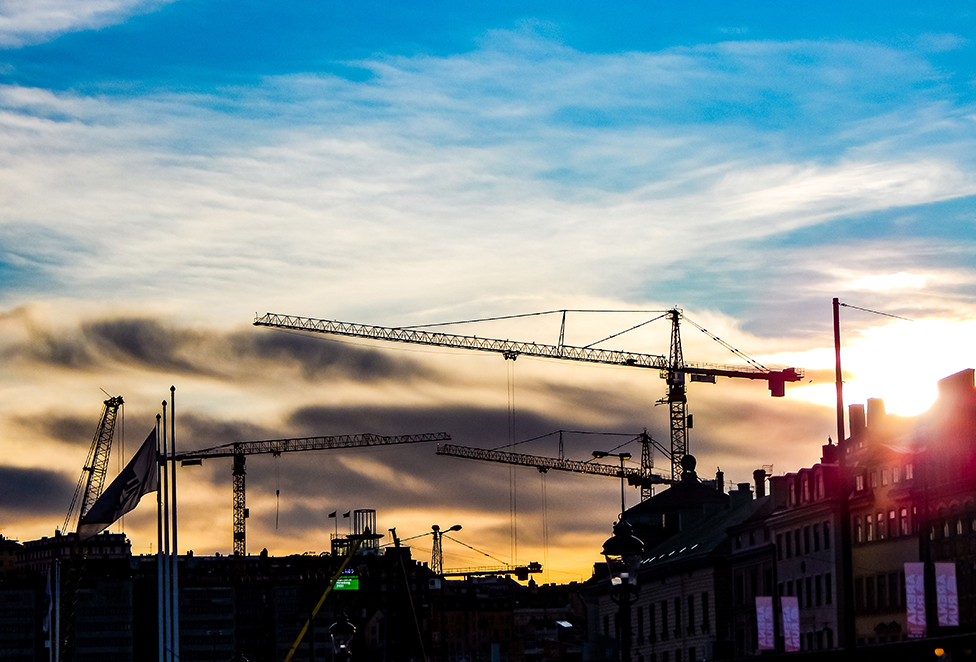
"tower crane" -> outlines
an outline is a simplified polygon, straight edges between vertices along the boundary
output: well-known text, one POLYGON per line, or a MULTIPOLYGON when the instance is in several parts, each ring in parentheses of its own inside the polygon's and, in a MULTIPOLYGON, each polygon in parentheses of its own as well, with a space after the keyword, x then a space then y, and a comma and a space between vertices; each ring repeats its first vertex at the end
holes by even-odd
POLYGON ((324 450, 428 442, 451 441, 448 433, 428 433, 408 435, 387 436, 365 433, 356 435, 322 436, 259 441, 240 441, 203 449, 178 453, 174 459, 181 461, 182 466, 200 465, 204 459, 223 457, 233 457, 233 554, 242 556, 246 554, 246 520, 249 515, 245 498, 246 455, 271 454, 276 457, 285 452, 324 450))
POLYGON ((104 400, 102 412, 90 449, 61 530, 66 533, 77 527, 78 522, 88 511, 101 494, 108 469, 108 465, 118 412, 124 403, 121 395, 104 400))
POLYGON ((668 404, 670 412, 671 478, 678 481, 682 473, 681 460, 687 452, 688 415, 687 410, 686 375, 692 381, 714 383, 716 377, 741 378, 766 381, 773 397, 785 396, 785 383, 799 381, 803 376, 803 371, 794 367, 772 370, 747 357, 727 343, 696 324, 692 324, 721 344, 749 362, 748 367, 685 362, 682 352, 679 323, 684 314, 676 308, 663 312, 672 322, 669 356, 595 348, 593 343, 582 347, 563 344, 567 310, 555 311, 563 314, 558 344, 554 345, 533 342, 513 341, 427 331, 406 327, 386 327, 271 313, 256 317, 253 324, 259 326, 404 343, 458 348, 500 353, 507 359, 515 359, 520 355, 659 370, 667 382, 667 395, 660 401, 668 404))
POLYGON ((570 460, 476 448, 449 444, 438 444, 436 454, 457 457, 531 467, 535 468, 544 473, 551 469, 584 474, 599 475, 625 479, 632 485, 642 487, 660 484, 670 484, 672 480, 656 474, 645 473, 643 468, 622 468, 617 466, 587 461, 570 460))

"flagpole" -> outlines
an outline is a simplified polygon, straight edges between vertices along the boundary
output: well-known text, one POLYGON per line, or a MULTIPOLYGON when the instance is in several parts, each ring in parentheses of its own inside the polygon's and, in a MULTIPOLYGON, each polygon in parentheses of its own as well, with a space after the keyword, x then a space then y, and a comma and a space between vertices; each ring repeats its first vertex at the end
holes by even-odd
POLYGON ((165 606, 163 575, 163 560, 162 556, 163 544, 163 532, 162 528, 163 518, 162 502, 163 494, 161 487, 162 457, 160 453, 158 444, 160 423, 160 415, 157 413, 156 420, 157 454, 157 579, 158 651, 158 662, 165 662, 165 627, 164 623, 165 615, 165 606))
POLYGON ((172 643, 171 594, 170 552, 169 501, 169 462, 167 432, 167 401, 163 400, 162 405, 162 427, 163 481, 160 488, 163 493, 163 511, 164 517, 163 524, 164 546, 163 575, 165 599, 164 604, 164 659, 168 662, 172 662, 172 643))
POLYGON ((174 659, 180 660, 179 603, 178 564, 179 558, 177 524, 177 483, 175 417, 175 384, 171 387, 170 414, 170 436, 172 499, 172 532, 173 552, 171 578, 172 584, 172 625, 171 629, 172 635, 172 648, 174 659))

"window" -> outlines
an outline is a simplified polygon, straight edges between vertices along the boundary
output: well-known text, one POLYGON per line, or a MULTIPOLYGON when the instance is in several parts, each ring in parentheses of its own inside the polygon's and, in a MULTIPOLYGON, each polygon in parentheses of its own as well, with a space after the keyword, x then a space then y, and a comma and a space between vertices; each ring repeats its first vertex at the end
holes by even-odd
POLYGON ((823 592, 822 591, 822 575, 817 575, 814 579, 815 599, 815 603, 817 607, 822 605, 823 592))
POLYGON ((911 534, 907 508, 900 508, 900 534, 904 536, 911 534))
POLYGON ((900 482, 901 476, 900 466, 895 466, 891 468, 892 483, 896 483, 900 482))
POLYGON ((873 515, 869 514, 865 516, 866 540, 869 542, 874 540, 874 536, 875 532, 874 527, 874 520, 873 515))
POLYGON ((802 498, 804 502, 810 502, 810 489, 809 478, 805 475, 802 481, 802 498))
POLYGON ((863 611, 865 607, 864 578, 854 578, 854 587, 855 609, 858 611, 863 611))
POLYGON ((792 580, 788 580, 790 581, 787 581, 787 596, 793 596, 794 594, 794 584, 792 580))
POLYGON ((875 489, 878 485, 878 476, 876 471, 872 471, 870 474, 870 487, 875 489))
POLYGON ((885 540, 885 524, 884 513, 878 513, 878 540, 885 540))
POLYGON ((898 531, 896 518, 896 514, 895 510, 890 510, 888 514, 888 535, 891 537, 898 537, 898 531))
POLYGON ((651 602, 648 606, 648 641, 652 643, 656 642, 656 623, 655 604, 651 602))
MULTIPOLYGON (((681 602, 680 598, 674 598, 674 616, 675 626, 674 631, 676 637, 681 637, 681 613, 681 602)), ((676 652, 676 660, 678 654, 676 652)))
POLYGON ((883 609, 889 606, 888 600, 887 583, 886 575, 882 574, 877 577, 876 587, 877 597, 877 605, 879 609, 883 609))
POLYGON ((956 520, 956 531, 957 535, 962 535, 963 533, 963 522, 962 518, 960 518, 956 520))
POLYGON ((792 557, 792 535, 788 532, 785 539, 786 541, 786 558, 788 559, 792 557))
POLYGON ((825 597, 825 604, 832 604, 832 577, 831 573, 826 573, 824 577, 825 597))
POLYGON ((643 643, 644 635, 644 620, 643 607, 637 607, 637 623, 638 627, 637 638, 638 643, 643 643))
POLYGON ((687 626, 688 634, 690 635, 694 634, 695 623, 694 604, 694 595, 689 595, 687 598, 687 616, 688 622, 687 626))
POLYGON ((905 480, 913 480, 913 464, 908 462, 905 466, 905 472, 904 474, 905 480))
POLYGON ((865 488, 865 478, 863 474, 858 474, 855 478, 855 491, 863 491, 865 488))
POLYGON ((809 554, 811 551, 811 531, 810 526, 805 526, 803 530, 804 552, 805 554, 809 554))
POLYGON ((783 560, 783 538, 782 534, 776 534, 777 560, 783 560))
POLYGON ((889 472, 887 468, 883 468, 881 471, 881 485, 886 487, 889 483, 889 472))
POLYGON ((661 602, 661 639, 664 641, 668 640, 669 636, 668 627, 668 605, 667 601, 663 600, 661 602))
POLYGON ((794 548, 797 556, 800 556, 801 552, 800 539, 800 529, 795 529, 793 533, 794 533, 794 548))
POLYGON ((823 546, 825 550, 830 548, 830 525, 828 521, 824 521, 823 524, 823 546))
POLYGON ((791 479, 789 482, 789 505, 796 505, 796 491, 795 482, 791 479))
POLYGON ((859 543, 863 542, 863 527, 861 518, 862 517, 858 516, 854 518, 854 542, 859 543))
POLYGON ((703 592, 701 595, 702 615, 702 623, 701 627, 703 632, 710 632, 709 597, 708 592, 703 592))
POLYGON ((866 608, 869 610, 873 610, 877 607, 875 587, 876 586, 875 577, 870 576, 865 578, 864 582, 865 586, 865 598, 866 608))
POLYGON ((821 499, 825 497, 823 473, 819 472, 816 475, 816 498, 821 499))
POLYGON ((820 524, 818 523, 813 525, 813 539, 814 551, 820 551, 821 546, 820 529, 820 524))
POLYGON ((900 594, 898 582, 899 576, 897 572, 888 573, 887 581, 888 585, 887 593, 888 591, 889 603, 891 607, 900 607, 901 605, 900 594))
POLYGON ((797 599, 798 607, 803 607, 803 579, 797 579, 795 585, 796 595, 797 599))
POLYGON ((813 601, 812 577, 808 577, 805 579, 806 607, 812 607, 813 601))

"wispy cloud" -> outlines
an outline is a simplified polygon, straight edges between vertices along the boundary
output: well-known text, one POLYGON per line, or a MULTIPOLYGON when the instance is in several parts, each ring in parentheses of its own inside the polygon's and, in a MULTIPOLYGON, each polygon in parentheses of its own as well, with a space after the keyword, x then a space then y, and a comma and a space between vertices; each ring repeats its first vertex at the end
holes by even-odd
POLYGON ((12 48, 44 42, 65 33, 100 28, 114 24, 135 14, 152 11, 174 0, 1 0, 0 5, 0 48, 12 48))

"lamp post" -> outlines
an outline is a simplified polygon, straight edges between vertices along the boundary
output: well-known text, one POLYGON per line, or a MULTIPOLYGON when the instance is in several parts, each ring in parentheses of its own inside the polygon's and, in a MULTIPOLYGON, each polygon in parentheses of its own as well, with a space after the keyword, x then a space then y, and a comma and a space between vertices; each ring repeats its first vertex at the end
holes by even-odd
POLYGON ((439 577, 443 574, 443 563, 442 540, 444 533, 458 531, 462 529, 461 525, 457 524, 443 531, 437 524, 431 526, 433 535, 432 558, 431 568, 435 575, 439 577))
POLYGON ((604 543, 602 553, 605 558, 611 581, 610 598, 618 607, 618 621, 620 625, 620 662, 630 662, 631 634, 631 605, 636 601, 639 594, 637 584, 641 558, 644 550, 643 542, 633 535, 632 528, 622 517, 613 527, 613 536, 604 543))
POLYGON ((621 481, 621 518, 625 510, 625 488, 626 480, 624 472, 624 462, 633 456, 629 453, 614 453, 602 451, 593 451, 592 456, 598 459, 608 457, 615 457, 619 458, 621 471, 620 473, 621 481))
POLYGON ((346 662, 350 659, 352 642, 355 635, 356 629, 343 611, 337 617, 337 621, 330 626, 329 632, 332 640, 335 662, 346 662))

